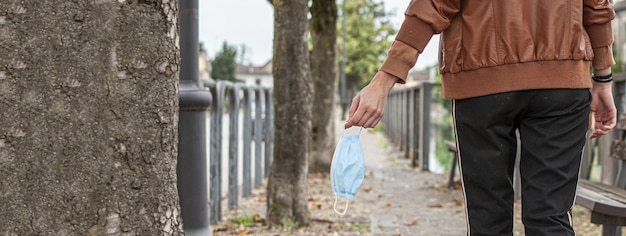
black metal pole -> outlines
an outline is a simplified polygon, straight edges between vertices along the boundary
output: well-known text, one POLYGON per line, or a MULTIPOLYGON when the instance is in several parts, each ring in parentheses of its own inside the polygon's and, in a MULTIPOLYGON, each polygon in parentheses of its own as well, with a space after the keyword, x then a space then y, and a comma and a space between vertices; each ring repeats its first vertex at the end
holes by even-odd
POLYGON ((184 231, 187 236, 213 235, 209 223, 209 212, 207 182, 206 144, 206 111, 210 106, 212 98, 210 92, 204 89, 199 82, 198 57, 199 53, 198 38, 198 0, 179 0, 180 54, 181 58, 179 90, 179 121, 178 134, 179 142, 178 146, 177 181, 184 231))

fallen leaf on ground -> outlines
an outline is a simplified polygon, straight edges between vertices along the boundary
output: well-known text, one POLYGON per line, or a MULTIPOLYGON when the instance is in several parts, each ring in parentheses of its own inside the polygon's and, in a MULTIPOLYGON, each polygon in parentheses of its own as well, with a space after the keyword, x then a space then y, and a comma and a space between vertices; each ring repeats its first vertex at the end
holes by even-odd
POLYGON ((253 221, 256 223, 265 223, 265 219, 262 218, 259 214, 255 214, 253 217, 253 221))
POLYGON ((233 221, 230 221, 226 223, 225 226, 228 227, 234 228, 235 227, 238 225, 237 222, 233 221))
POLYGON ((341 228, 341 224, 339 223, 334 223, 330 225, 329 224, 329 228, 333 230, 337 230, 337 229, 341 228))
POLYGON ((391 208, 394 206, 390 203, 387 203, 386 206, 387 208, 391 208))
POLYGON ((237 230, 235 231, 237 235, 246 235, 252 233, 253 231, 249 229, 240 229, 242 230, 237 230))
POLYGON ((430 208, 441 208, 443 207, 442 204, 438 203, 434 204, 431 204, 427 206, 430 208))
POLYGON ((417 220, 415 220, 411 222, 405 225, 409 226, 415 226, 419 224, 419 221, 417 220))
POLYGON ((228 231, 228 229, 224 227, 217 227, 213 229, 213 233, 220 232, 224 232, 228 231))
POLYGON ((462 200, 454 199, 453 201, 452 199, 452 204, 455 206, 461 206, 463 205, 463 201, 462 200))

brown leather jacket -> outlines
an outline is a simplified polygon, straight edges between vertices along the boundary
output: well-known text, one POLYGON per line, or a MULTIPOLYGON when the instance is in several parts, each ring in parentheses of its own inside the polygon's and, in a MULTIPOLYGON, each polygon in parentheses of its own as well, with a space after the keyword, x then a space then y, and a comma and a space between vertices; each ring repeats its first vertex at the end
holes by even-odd
POLYGON ((404 83, 407 75, 433 34, 441 33, 439 67, 442 77, 443 94, 446 99, 461 99, 503 92, 531 89, 564 88, 591 88, 590 65, 597 69, 604 69, 613 65, 612 48, 613 40, 611 22, 615 15, 612 0, 420 0, 412 0, 405 14, 405 19, 388 54, 387 58, 380 69, 399 78, 399 83, 404 83))

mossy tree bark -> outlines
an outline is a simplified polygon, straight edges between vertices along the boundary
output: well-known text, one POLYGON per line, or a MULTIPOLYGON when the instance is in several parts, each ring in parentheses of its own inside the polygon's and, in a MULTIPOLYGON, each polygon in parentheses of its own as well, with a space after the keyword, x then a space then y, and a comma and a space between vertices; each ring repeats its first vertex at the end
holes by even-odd
POLYGON ((0 180, 0 229, 7 235, 181 235, 182 231, 176 184, 178 81, 179 58, 178 53, 177 1, 162 0, 144 1, 118 0, 70 1, 10 0, 0 2, 0 180))
POLYGON ((308 0, 273 0, 274 12, 274 53, 273 64, 275 112, 275 150, 268 183, 267 212, 267 219, 270 224, 281 224, 286 220, 296 221, 302 226, 310 224, 310 215, 307 203, 307 181, 311 123, 311 102, 313 87, 310 73, 307 43, 308 27, 308 0))
POLYGON ((311 71, 314 84, 314 88, 312 122, 312 138, 310 164, 309 171, 323 173, 329 171, 336 140, 335 139, 335 125, 337 84, 338 76, 337 49, 336 45, 337 37, 337 6, 335 0, 312 0, 312 4, 310 9, 311 15, 310 26, 310 30, 312 42, 311 61, 311 71))

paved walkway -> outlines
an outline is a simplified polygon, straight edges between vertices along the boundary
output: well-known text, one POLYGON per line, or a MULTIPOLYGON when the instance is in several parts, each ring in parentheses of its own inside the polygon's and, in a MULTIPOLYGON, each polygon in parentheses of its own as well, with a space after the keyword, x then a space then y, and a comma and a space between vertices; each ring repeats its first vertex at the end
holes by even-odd
MULTIPOLYGON (((367 171, 362 187, 350 204, 347 214, 341 217, 333 212, 333 197, 328 174, 309 178, 309 206, 314 224, 301 231, 289 232, 290 235, 413 235, 426 235, 431 236, 444 235, 465 236, 465 215, 461 190, 447 190, 447 175, 421 171, 417 168, 411 168, 408 160, 401 157, 391 149, 382 133, 364 129, 361 133, 361 139, 367 171)), ((227 235, 240 234, 247 231, 237 231, 229 221, 238 216, 258 215, 265 219, 266 207, 266 192, 265 187, 254 189, 252 196, 242 199, 239 206, 228 210, 224 204, 225 211, 220 225, 213 225, 214 235, 227 235)), ((255 228, 248 232, 255 235, 282 235, 286 232, 255 228)), ((343 123, 337 121, 337 141, 343 132, 343 123)))
MULTIPOLYGON (((409 160, 405 159, 393 151, 383 135, 377 132, 365 131, 360 134, 366 163, 367 173, 361 189, 353 201, 352 209, 362 208, 363 212, 369 212, 367 220, 371 227, 370 232, 375 235, 464 235, 466 228, 462 194, 460 190, 450 190, 445 187, 447 183, 447 175, 421 171, 416 168, 411 168, 409 160)), ((356 218, 363 217, 354 215, 349 211, 345 219, 350 222, 350 217, 356 218)))

